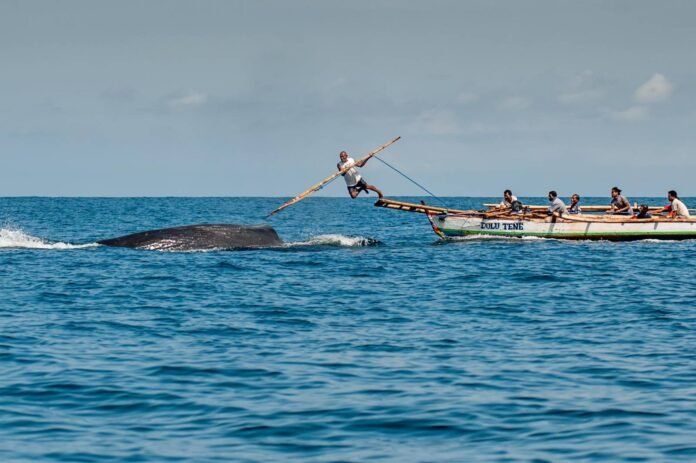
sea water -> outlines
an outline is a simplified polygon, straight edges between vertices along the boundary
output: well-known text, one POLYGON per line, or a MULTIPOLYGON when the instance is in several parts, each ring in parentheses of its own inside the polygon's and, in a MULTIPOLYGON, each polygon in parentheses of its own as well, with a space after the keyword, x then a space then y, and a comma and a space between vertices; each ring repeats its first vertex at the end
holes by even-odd
MULTIPOLYGON (((269 219, 287 245, 279 248, 252 251, 164 252, 102 247, 97 240, 154 228, 201 223, 258 223, 283 200, 271 198, 1 198, 0 203, 0 462, 147 462, 394 461, 399 462, 696 461, 696 241, 578 242, 538 239, 491 239, 439 240, 422 215, 372 207, 370 198, 311 198, 269 219)), ((448 207, 471 208, 498 198, 445 198, 448 207)))

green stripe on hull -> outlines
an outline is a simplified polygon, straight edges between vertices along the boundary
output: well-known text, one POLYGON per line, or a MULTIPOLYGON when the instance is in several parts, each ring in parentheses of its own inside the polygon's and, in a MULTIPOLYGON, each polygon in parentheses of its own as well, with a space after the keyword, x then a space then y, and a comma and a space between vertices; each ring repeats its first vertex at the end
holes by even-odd
POLYGON ((516 238, 521 238, 526 236, 547 238, 564 239, 585 239, 630 240, 653 239, 696 239, 696 231, 653 232, 645 233, 621 232, 574 233, 555 233, 533 232, 524 232, 518 233, 502 231, 476 230, 446 229, 439 229, 448 237, 452 237, 470 235, 486 235, 516 238))

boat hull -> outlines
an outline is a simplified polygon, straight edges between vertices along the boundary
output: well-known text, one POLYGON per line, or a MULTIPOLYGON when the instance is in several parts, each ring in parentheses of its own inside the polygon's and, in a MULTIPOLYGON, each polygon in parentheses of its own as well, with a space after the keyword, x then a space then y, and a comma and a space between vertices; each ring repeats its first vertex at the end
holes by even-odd
POLYGON ((587 220, 585 221, 575 221, 559 219, 554 222, 547 222, 543 220, 530 220, 507 218, 486 218, 471 216, 442 214, 429 216, 434 231, 441 237, 458 237, 475 235, 509 237, 513 238, 532 237, 578 240, 594 240, 627 241, 650 239, 675 240, 696 239, 696 221, 687 220, 661 221, 634 221, 628 220, 612 222, 587 220))

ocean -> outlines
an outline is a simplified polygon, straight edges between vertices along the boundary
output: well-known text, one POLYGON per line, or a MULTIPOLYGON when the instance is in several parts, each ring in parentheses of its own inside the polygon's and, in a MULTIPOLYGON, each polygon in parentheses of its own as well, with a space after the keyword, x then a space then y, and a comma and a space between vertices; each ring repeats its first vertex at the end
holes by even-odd
MULTIPOLYGON (((259 223, 283 198, 0 198, 0 461, 5 462, 574 462, 696 461, 696 241, 579 242, 539 239, 487 239, 439 240, 422 215, 375 208, 370 198, 310 198, 267 220, 287 244, 279 248, 247 251, 164 252, 101 247, 95 241, 150 229, 200 223, 259 223)), ((449 207, 471 208, 500 198, 444 198, 449 207)), ((607 198, 592 198, 584 203, 606 204, 607 198)))

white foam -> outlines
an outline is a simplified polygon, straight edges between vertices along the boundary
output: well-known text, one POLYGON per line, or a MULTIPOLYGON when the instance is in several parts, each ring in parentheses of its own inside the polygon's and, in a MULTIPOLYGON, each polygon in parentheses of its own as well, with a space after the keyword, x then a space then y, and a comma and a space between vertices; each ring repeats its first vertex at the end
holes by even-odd
POLYGON ((338 234, 325 234, 312 237, 309 240, 301 242, 289 243, 290 246, 326 246, 349 247, 360 247, 373 245, 378 243, 378 241, 371 238, 359 236, 349 236, 338 234))
POLYGON ((57 250, 86 248, 98 246, 96 243, 78 245, 60 242, 52 242, 26 234, 22 230, 14 229, 8 229, 2 228, 0 231, 0 249, 4 248, 27 249, 53 249, 57 250))

